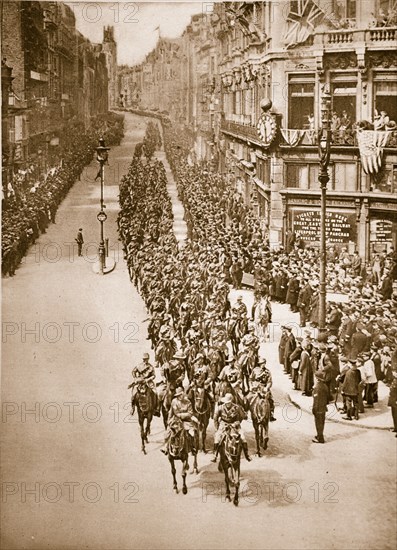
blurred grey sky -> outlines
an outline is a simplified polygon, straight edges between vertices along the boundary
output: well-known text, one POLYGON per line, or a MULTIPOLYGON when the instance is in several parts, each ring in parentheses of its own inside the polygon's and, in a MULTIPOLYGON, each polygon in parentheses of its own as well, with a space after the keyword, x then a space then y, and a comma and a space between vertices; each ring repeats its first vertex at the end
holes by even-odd
POLYGON ((103 27, 107 25, 113 25, 115 29, 115 37, 118 44, 118 64, 126 64, 131 65, 142 62, 145 56, 153 49, 158 37, 158 33, 155 29, 160 26, 161 36, 173 38, 181 35, 184 29, 189 22, 192 15, 203 11, 210 2, 112 2, 94 1, 84 2, 72 1, 67 3, 75 12, 77 29, 94 43, 102 42, 103 36, 103 27))

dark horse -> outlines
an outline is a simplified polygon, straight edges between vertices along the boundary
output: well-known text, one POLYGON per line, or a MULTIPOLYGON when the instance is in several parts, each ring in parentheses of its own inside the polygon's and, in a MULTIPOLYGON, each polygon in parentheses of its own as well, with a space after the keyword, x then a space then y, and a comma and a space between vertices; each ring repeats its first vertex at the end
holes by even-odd
POLYGON ((235 319, 231 320, 228 331, 228 335, 231 342, 234 356, 238 354, 239 345, 243 336, 247 333, 248 323, 247 318, 242 318, 240 319, 235 319))
POLYGON ((131 404, 133 410, 136 403, 138 414, 138 420, 140 425, 142 446, 141 447, 143 453, 146 454, 145 442, 148 443, 148 436, 150 433, 150 428, 155 408, 155 396, 152 389, 148 387, 146 383, 142 382, 137 386, 137 391, 134 400, 131 404), (146 419, 146 428, 144 425, 146 419))
POLYGON ((268 392, 255 391, 249 394, 248 398, 249 406, 254 427, 257 447, 257 455, 261 457, 260 449, 261 445, 265 451, 267 449, 269 437, 269 422, 271 413, 271 409, 268 392))
POLYGON ((240 475, 240 462, 241 458, 242 444, 239 432, 231 425, 226 426, 226 432, 219 449, 220 455, 219 470, 224 472, 226 488, 226 498, 229 502, 231 501, 230 492, 230 485, 234 485, 235 489, 233 504, 238 507, 239 497, 240 475))
POLYGON ((239 352, 236 363, 240 370, 242 378, 242 390, 245 395, 249 393, 250 389, 250 382, 249 382, 252 371, 256 365, 257 359, 257 355, 253 349, 249 349, 239 352))
POLYGON ((198 441, 201 433, 202 447, 203 452, 207 453, 205 445, 206 441, 206 433, 210 418, 212 410, 212 404, 207 389, 201 386, 193 385, 191 389, 189 390, 188 395, 192 405, 194 413, 197 418, 199 422, 199 432, 198 441))
POLYGON ((193 448, 192 442, 188 439, 190 439, 184 428, 183 421, 175 415, 170 420, 168 427, 170 431, 170 436, 167 445, 167 454, 171 467, 173 479, 173 488, 176 493, 178 493, 178 489, 176 475, 175 461, 178 460, 182 462, 182 474, 183 486, 182 490, 183 494, 187 494, 186 477, 189 466, 188 460, 189 452, 192 452, 194 459, 194 471, 198 474, 197 457, 197 452, 193 448))

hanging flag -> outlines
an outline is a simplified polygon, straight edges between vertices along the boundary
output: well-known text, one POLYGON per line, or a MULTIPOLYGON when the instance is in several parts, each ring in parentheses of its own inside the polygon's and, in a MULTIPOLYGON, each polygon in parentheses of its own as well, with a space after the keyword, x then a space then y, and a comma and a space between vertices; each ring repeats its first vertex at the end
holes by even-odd
POLYGON ((383 153, 383 148, 386 146, 392 131, 363 130, 357 127, 357 137, 361 160, 364 171, 367 174, 377 174, 381 166, 383 153))
POLYGON ((304 43, 314 32, 315 28, 319 26, 325 19, 330 20, 323 11, 324 6, 319 7, 319 1, 316 2, 312 0, 298 0, 289 3, 289 11, 286 20, 286 30, 284 36, 284 42, 287 48, 296 46, 296 45, 304 43))
POLYGON ((288 129, 284 129, 280 128, 280 130, 284 139, 289 146, 294 147, 298 145, 303 137, 305 132, 304 130, 288 129))

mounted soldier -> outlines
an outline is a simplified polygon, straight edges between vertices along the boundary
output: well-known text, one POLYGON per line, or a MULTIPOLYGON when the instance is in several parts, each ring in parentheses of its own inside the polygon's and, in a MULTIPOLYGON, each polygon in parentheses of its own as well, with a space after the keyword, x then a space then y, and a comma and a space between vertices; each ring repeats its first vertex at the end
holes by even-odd
POLYGON ((248 451, 248 447, 244 433, 241 428, 241 421, 247 419, 247 415, 241 406, 233 402, 233 394, 227 393, 220 401, 215 410, 214 417, 214 423, 217 430, 214 437, 214 451, 215 455, 211 462, 217 462, 218 449, 226 433, 226 430, 232 428, 237 431, 240 437, 245 457, 247 461, 251 461, 248 451))
POLYGON ((272 376, 270 370, 266 366, 266 360, 264 357, 260 357, 258 361, 258 365, 254 368, 250 376, 251 384, 251 389, 252 393, 256 392, 265 395, 267 394, 269 399, 271 414, 270 421, 275 421, 276 419, 274 416, 274 402, 273 397, 271 392, 272 382, 272 376))
POLYGON ((155 378, 155 371, 153 366, 149 362, 149 353, 144 353, 142 358, 142 362, 132 369, 132 374, 133 380, 128 387, 128 389, 132 388, 131 402, 132 406, 132 415, 135 408, 135 401, 139 385, 143 383, 152 391, 155 405, 154 415, 160 416, 159 405, 159 401, 154 382, 155 378))
POLYGON ((233 359, 227 359, 225 367, 222 370, 218 377, 220 383, 219 394, 222 398, 226 393, 231 393, 235 395, 236 401, 242 406, 244 406, 245 400, 243 395, 241 386, 242 382, 242 376, 241 369, 237 365, 233 359))
MULTIPOLYGON (((172 422, 174 417, 176 417, 183 421, 183 426, 187 436, 188 436, 190 443, 190 447, 193 453, 198 452, 195 447, 198 427, 198 420, 194 415, 192 405, 188 397, 181 386, 176 389, 174 397, 172 400, 170 409, 168 415, 168 420, 167 425, 169 426, 172 422)), ((171 434, 169 427, 168 428, 165 437, 164 446, 160 449, 164 454, 168 454, 168 444, 171 434)))

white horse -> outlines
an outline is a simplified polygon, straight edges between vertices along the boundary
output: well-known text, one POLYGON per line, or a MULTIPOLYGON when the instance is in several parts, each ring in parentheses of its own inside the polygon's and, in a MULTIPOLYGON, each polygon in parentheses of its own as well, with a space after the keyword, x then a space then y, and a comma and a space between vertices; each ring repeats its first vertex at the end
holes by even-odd
POLYGON ((261 297, 254 305, 254 314, 255 332, 260 342, 265 342, 270 339, 270 335, 268 326, 271 321, 272 315, 272 310, 270 300, 268 297, 261 297))

